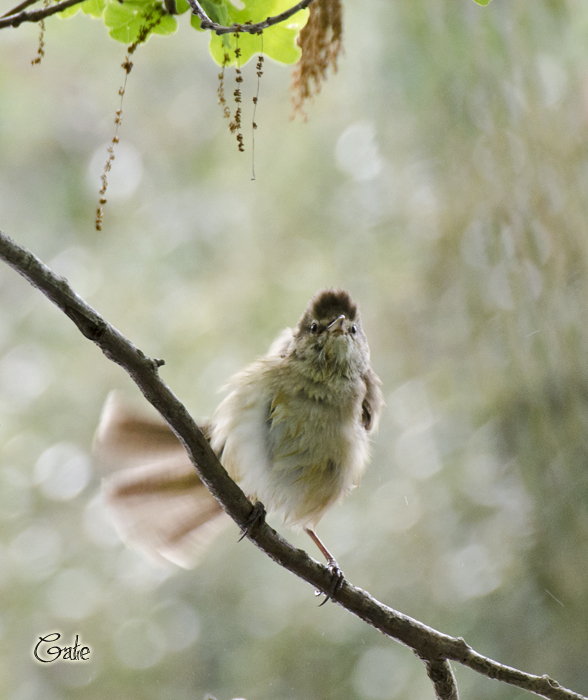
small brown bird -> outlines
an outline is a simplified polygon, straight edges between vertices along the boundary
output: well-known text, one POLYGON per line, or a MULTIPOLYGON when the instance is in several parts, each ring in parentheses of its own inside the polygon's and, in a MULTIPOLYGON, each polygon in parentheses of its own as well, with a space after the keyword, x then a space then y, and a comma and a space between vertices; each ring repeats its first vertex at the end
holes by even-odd
MULTIPOLYGON (((229 380, 230 393, 221 403, 208 424, 201 427, 226 470, 253 502, 261 501, 269 513, 280 515, 285 524, 296 529, 304 528, 322 552, 336 577, 343 578, 337 563, 314 532, 316 526, 328 508, 339 501, 358 484, 369 459, 368 434, 376 429, 383 402, 379 379, 371 367, 368 344, 361 325, 358 308, 346 291, 325 289, 311 299, 296 328, 283 331, 266 354, 229 380)), ((163 421, 141 417, 125 409, 117 399, 111 397, 106 403, 94 444, 99 458, 119 469, 104 479, 104 490, 122 538, 131 546, 191 569, 204 548, 229 519, 199 479, 178 439, 163 421)))

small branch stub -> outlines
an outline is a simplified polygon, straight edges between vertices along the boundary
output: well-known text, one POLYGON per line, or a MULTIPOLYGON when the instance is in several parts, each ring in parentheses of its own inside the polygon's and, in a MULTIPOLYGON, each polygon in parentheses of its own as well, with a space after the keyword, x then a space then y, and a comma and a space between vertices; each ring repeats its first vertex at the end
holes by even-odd
POLYGON ((459 700, 458 690, 456 680, 450 665, 446 659, 440 659, 432 660, 421 657, 425 665, 427 674, 433 685, 435 692, 436 700, 459 700))

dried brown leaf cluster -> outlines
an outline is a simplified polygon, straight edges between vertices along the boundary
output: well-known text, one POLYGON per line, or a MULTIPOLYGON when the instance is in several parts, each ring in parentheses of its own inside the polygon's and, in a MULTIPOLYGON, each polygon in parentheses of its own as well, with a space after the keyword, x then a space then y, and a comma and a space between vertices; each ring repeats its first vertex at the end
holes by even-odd
POLYGON ((309 7, 309 20, 300 33, 298 40, 302 53, 301 58, 294 70, 291 89, 294 109, 293 114, 301 113, 305 117, 304 104, 319 93, 330 67, 336 73, 338 56, 342 50, 343 13, 341 0, 313 0, 309 7))

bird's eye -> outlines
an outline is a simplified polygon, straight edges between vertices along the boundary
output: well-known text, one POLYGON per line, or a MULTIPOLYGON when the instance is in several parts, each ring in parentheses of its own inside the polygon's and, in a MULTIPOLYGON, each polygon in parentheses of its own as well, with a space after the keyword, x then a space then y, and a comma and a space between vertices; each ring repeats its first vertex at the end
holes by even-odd
POLYGON ((315 334, 318 328, 318 324, 315 322, 313 322, 310 327, 310 332, 315 334))
POLYGON ((353 325, 352 325, 350 330, 352 334, 355 334, 357 332, 357 328, 355 324, 353 325))

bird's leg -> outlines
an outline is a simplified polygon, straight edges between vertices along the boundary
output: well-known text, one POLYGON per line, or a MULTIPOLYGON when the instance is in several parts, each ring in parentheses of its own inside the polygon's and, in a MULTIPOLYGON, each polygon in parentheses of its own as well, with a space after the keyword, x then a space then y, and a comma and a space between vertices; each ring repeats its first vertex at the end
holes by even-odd
MULTIPOLYGON (((305 531, 311 538, 326 559, 328 568, 332 575, 332 582, 331 587, 324 601, 319 606, 319 607, 325 604, 328 600, 333 599, 337 592, 340 590, 345 579, 343 571, 340 568, 337 562, 314 531, 309 528, 304 528, 305 531)), ((315 592, 320 595, 320 591, 315 592)))
POLYGON ((240 542, 244 537, 248 536, 253 528, 257 525, 262 524, 265 520, 266 513, 264 505, 260 501, 256 501, 246 521, 241 529, 242 534, 238 541, 240 542))

